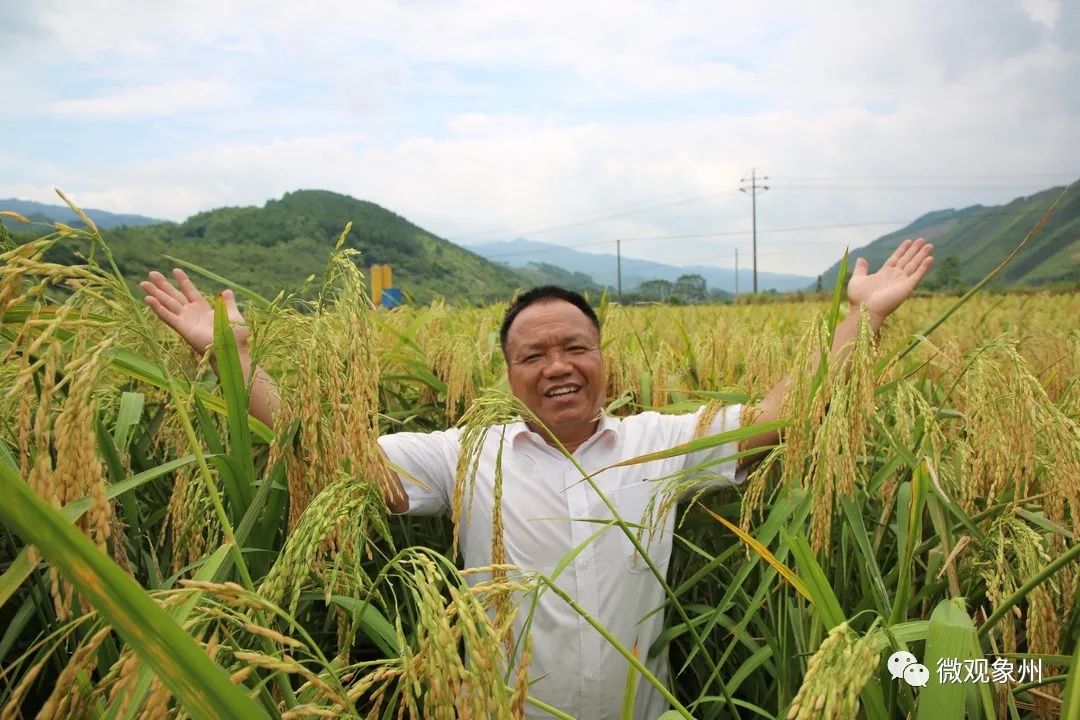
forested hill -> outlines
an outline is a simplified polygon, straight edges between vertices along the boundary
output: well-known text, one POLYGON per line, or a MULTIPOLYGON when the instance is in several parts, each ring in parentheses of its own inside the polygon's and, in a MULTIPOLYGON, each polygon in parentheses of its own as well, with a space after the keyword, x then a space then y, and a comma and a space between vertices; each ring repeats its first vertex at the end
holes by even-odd
MULTIPOLYGON (((850 253, 852 263, 857 256, 865 256, 873 268, 880 266, 903 238, 923 236, 935 244, 935 267, 925 281, 927 287, 942 289, 970 285, 981 279, 1009 255, 1064 190, 1058 186, 999 206, 974 206, 958 210, 944 210, 928 213, 905 228, 884 236, 861 248, 853 248, 850 253)), ((1074 187, 1068 193, 1047 223, 993 282, 999 286, 1076 286, 1080 281, 1080 187, 1074 187)), ((837 262, 823 277, 824 287, 834 284, 839 267, 837 262)))
MULTIPOLYGON (((508 300, 516 288, 531 286, 532 281, 446 241, 375 204, 328 191, 300 190, 268 202, 262 207, 226 207, 200 213, 179 224, 167 223, 142 227, 124 227, 104 231, 104 237, 113 250, 118 265, 129 282, 142 279, 150 269, 166 269, 172 265, 165 255, 177 257, 205 268, 271 298, 281 290, 295 288, 310 275, 320 276, 333 245, 348 222, 354 223, 346 244, 361 251, 362 266, 385 262, 392 265, 394 284, 420 304, 440 296, 453 303, 483 303, 508 300)), ((209 290, 213 283, 203 282, 209 290)))

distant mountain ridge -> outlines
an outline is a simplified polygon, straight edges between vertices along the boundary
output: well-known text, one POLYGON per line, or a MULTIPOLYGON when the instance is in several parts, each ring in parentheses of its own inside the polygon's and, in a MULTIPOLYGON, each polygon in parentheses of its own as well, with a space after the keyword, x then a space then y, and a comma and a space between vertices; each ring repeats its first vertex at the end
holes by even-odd
MULTIPOLYGON (((328 191, 302 189, 256 207, 224 207, 200 213, 178 224, 145 216, 90 209, 85 212, 104 231, 124 276, 134 283, 152 269, 169 268, 168 254, 201 266, 270 297, 322 272, 328 253, 347 222, 354 223, 347 243, 362 252, 362 264, 387 263, 393 267, 395 284, 420 304, 441 296, 451 302, 472 304, 507 301, 515 290, 543 284, 558 284, 594 294, 616 286, 616 257, 612 254, 589 254, 566 247, 522 239, 471 246, 458 246, 375 204, 328 191)), ((948 272, 956 276, 952 286, 975 283, 1007 256, 1063 190, 1055 187, 999 206, 974 206, 928 212, 907 226, 851 251, 852 258, 862 255, 878 267, 903 237, 923 236, 935 243, 937 263, 924 285, 931 288, 948 272)), ((996 281, 999 286, 1080 286, 1080 188, 1065 197, 1053 216, 996 281)), ((622 290, 631 292, 642 282, 659 279, 674 282, 680 275, 697 274, 705 278, 709 290, 731 292, 735 290, 734 269, 700 265, 680 266, 622 257, 622 290)), ((0 198, 0 210, 12 210, 40 222, 57 221, 76 226, 79 220, 66 206, 0 198)), ((787 292, 814 288, 815 277, 759 272, 759 289, 787 292)), ((73 246, 60 244, 50 258, 62 262, 79 262, 73 246)), ((739 292, 748 293, 751 287, 751 268, 739 267, 739 292)), ((43 231, 6 220, 4 224, 23 238, 43 231)), ((838 262, 821 277, 826 290, 835 282, 838 262)))
MULTIPOLYGON (((866 245, 850 251, 850 258, 865 257, 872 267, 878 267, 885 261, 899 242, 908 237, 924 237, 934 244, 935 266, 924 282, 932 286, 944 272, 956 272, 959 285, 975 284, 1009 255, 1063 191, 1065 187, 1055 187, 997 206, 976 205, 961 209, 940 210, 925 214, 906 227, 883 236, 866 245)), ((1075 286, 1080 284, 1080 188, 1073 187, 1065 197, 1050 219, 994 281, 997 286, 1041 286, 1054 285, 1075 286)), ((823 276, 823 283, 827 288, 835 282, 839 267, 837 262, 823 276)))
MULTIPOLYGON (((615 287, 617 283, 617 255, 586 253, 564 246, 521 239, 466 246, 470 250, 492 261, 517 268, 539 261, 564 268, 568 271, 587 274, 598 284, 615 287)), ((674 281, 681 275, 698 274, 705 278, 709 289, 718 289, 730 293, 735 291, 735 272, 733 268, 699 265, 677 266, 623 256, 621 261, 623 291, 632 290, 645 281, 660 279, 674 281)), ((802 289, 816 280, 809 276, 758 271, 759 291, 789 292, 802 289)), ((752 272, 751 268, 739 267, 739 293, 749 293, 752 287, 752 272)))
MULTIPOLYGON (((43 222, 58 221, 71 226, 81 225, 79 218, 65 205, 48 204, 11 198, 0 199, 0 210, 9 210, 19 213, 32 221, 43 222)), ((124 226, 143 226, 164 223, 168 221, 136 214, 121 214, 93 208, 83 208, 84 213, 101 229, 109 229, 124 226)), ((9 227, 16 225, 15 221, 4 219, 4 223, 9 227)))
MULTIPOLYGON (((173 256, 202 267, 269 298, 302 285, 309 276, 321 277, 330 251, 348 223, 353 225, 345 244, 360 251, 362 265, 391 264, 394 284, 416 303, 427 303, 439 296, 452 303, 481 304, 509 300, 516 289, 529 286, 531 281, 441 238, 378 205, 333 192, 318 190, 299 190, 266 202, 264 206, 224 207, 199 213, 182 222, 102 228, 121 272, 130 284, 139 281, 152 269, 166 270, 174 264, 167 256, 173 256)), ((55 246, 50 259, 60 262, 79 263, 74 242, 55 246)), ((206 279, 199 284, 208 292, 219 288, 206 279)), ((15 224, 12 230, 27 233, 26 226, 15 224)), ((0 209, 13 208, 0 200, 0 209)))

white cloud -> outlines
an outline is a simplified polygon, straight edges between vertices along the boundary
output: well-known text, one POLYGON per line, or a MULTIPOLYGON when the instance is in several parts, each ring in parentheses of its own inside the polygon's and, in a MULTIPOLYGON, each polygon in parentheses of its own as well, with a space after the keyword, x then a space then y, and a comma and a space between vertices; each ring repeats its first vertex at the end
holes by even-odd
POLYGON ((1042 24, 1048 28, 1054 28, 1061 14, 1061 0, 1022 0, 1021 5, 1026 13, 1034 20, 1042 24))
MULTIPOLYGON (((0 177, 0 194, 45 194, 54 181, 89 205, 179 219, 198 210, 229 204, 256 204, 299 187, 322 187, 378 202, 442 235, 469 240, 527 237, 569 244, 631 237, 746 231, 750 202, 734 190, 741 175, 755 165, 772 175, 775 188, 761 198, 759 227, 780 228, 913 218, 934 208, 1001 201, 1080 175, 1080 149, 1073 140, 1080 117, 1080 50, 1068 33, 1080 14, 1053 0, 802 4, 732 6, 707 0, 663 3, 639 0, 533 5, 462 0, 444 3, 336 2, 309 4, 186 2, 163 7, 90 0, 52 7, 21 24, 54 34, 51 45, 81 90, 76 98, 54 90, 29 107, 104 120, 151 118, 186 142, 127 158, 119 145, 105 164, 77 151, 60 157, 8 151, 22 177, 0 177), (296 98, 263 97, 285 71, 296 98)), ((885 230, 875 227, 761 236, 763 269, 817 274, 848 244, 862 244, 885 230)), ((627 243, 625 253, 677 262, 749 252, 745 235, 627 243)), ((25 88, 51 88, 28 64, 0 74, 25 88)))
POLYGON ((168 116, 212 109, 216 110, 232 103, 237 96, 237 89, 219 81, 188 80, 172 83, 162 83, 130 87, 107 94, 91 97, 56 100, 48 104, 45 109, 51 114, 62 115, 108 117, 128 119, 168 116))

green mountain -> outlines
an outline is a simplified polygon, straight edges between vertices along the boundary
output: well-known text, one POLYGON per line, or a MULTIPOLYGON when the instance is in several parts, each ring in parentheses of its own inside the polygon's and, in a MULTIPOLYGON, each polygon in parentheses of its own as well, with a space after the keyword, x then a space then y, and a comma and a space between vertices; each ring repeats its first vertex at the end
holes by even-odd
MULTIPOLYGON (((865 257, 873 268, 879 267, 904 238, 924 237, 934 244, 935 266, 924 282, 931 289, 971 285, 981 279, 1009 255, 1064 190, 1058 186, 1030 196, 1018 198, 1005 205, 989 207, 978 205, 958 210, 941 210, 926 214, 905 228, 881 237, 864 247, 851 249, 850 258, 865 257)), ((1080 284, 1080 187, 1070 190, 1048 221, 994 281, 995 286, 1075 286, 1080 284)), ((834 284, 839 267, 838 262, 823 275, 822 283, 827 288, 834 284)))
MULTIPOLYGON (((298 286, 310 275, 321 275, 334 244, 347 223, 354 223, 345 245, 361 250, 362 265, 389 264, 392 268, 394 285, 416 303, 426 303, 440 296, 452 303, 477 304, 508 300, 516 289, 531 286, 530 280, 440 238, 375 204, 328 191, 300 190, 268 202, 262 207, 226 207, 200 213, 183 222, 118 228, 104 232, 119 268, 131 283, 143 279, 151 269, 165 270, 173 265, 166 255, 188 261, 269 297, 298 286)), ((77 261, 73 248, 64 248, 56 259, 67 262, 77 261)), ((210 281, 199 283, 208 290, 217 290, 210 281)))

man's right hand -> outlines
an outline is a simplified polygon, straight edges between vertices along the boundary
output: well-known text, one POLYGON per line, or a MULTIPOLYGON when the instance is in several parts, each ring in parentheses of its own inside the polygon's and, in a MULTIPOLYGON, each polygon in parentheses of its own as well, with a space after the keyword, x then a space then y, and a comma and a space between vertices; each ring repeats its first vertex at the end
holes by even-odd
MULTIPOLYGON (((214 330, 214 310, 182 270, 173 268, 176 287, 161 273, 152 270, 140 286, 146 294, 145 300, 158 317, 177 332, 201 356, 213 342, 214 330)), ((280 409, 279 391, 273 379, 260 369, 252 367, 247 345, 250 329, 236 306, 235 297, 230 289, 222 293, 238 346, 243 375, 252 381, 249 399, 249 413, 273 429, 280 409)), ((405 513, 409 508, 408 497, 396 473, 390 472, 389 485, 383 488, 384 501, 392 513, 405 513)))
MULTIPOLYGON (((213 342, 214 328, 214 310, 182 270, 172 269, 179 290, 161 273, 151 270, 147 281, 140 282, 140 286, 146 293, 145 300, 158 317, 177 332, 198 354, 202 355, 213 342)), ((236 305, 235 298, 231 290, 224 290, 223 297, 239 348, 245 349, 250 331, 236 305)))

